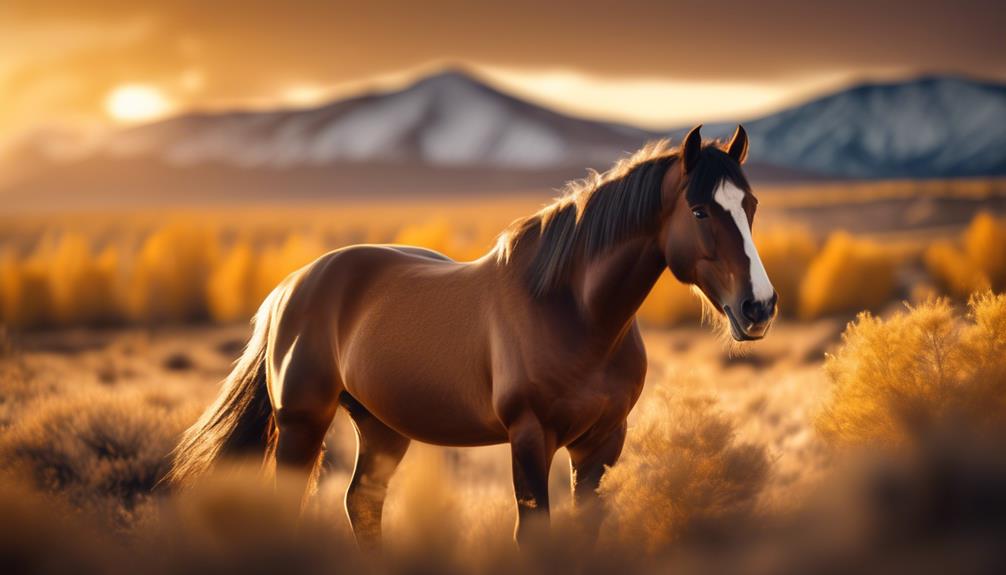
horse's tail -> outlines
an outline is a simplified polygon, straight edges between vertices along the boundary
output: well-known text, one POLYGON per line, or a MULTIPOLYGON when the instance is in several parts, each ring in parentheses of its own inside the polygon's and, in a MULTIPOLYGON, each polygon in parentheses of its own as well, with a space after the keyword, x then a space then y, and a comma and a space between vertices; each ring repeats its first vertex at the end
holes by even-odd
POLYGON ((263 303, 255 317, 253 334, 237 364, 224 382, 216 400, 183 435, 180 442, 171 453, 172 465, 163 480, 174 487, 185 487, 210 470, 217 461, 224 457, 244 456, 265 458, 275 426, 272 408, 266 384, 266 349, 269 336, 273 293, 263 303))

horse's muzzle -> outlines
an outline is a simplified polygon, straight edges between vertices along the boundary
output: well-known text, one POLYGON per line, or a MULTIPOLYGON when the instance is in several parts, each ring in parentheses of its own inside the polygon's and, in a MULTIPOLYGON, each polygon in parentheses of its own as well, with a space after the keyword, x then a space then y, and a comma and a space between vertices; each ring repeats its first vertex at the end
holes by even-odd
POLYGON ((774 314, 768 316, 764 318, 759 318, 759 321, 752 321, 746 318, 739 318, 730 306, 724 305, 723 310, 728 319, 730 325, 732 338, 739 342, 760 340, 766 335, 771 325, 774 314))

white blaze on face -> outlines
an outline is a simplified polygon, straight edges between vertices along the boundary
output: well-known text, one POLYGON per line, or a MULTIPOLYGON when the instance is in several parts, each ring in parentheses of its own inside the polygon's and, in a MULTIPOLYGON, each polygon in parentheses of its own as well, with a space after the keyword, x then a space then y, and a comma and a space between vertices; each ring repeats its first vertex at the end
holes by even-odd
POLYGON ((751 231, 746 214, 742 205, 745 192, 725 179, 714 195, 714 200, 727 212, 731 215, 743 239, 744 249, 750 261, 750 275, 753 297, 759 301, 768 301, 774 294, 774 289, 768 277, 752 239, 751 231))

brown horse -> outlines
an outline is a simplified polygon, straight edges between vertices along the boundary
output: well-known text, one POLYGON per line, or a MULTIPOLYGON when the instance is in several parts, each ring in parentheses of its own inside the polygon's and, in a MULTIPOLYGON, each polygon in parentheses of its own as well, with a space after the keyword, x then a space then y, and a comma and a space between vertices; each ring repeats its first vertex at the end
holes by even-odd
POLYGON ((358 539, 364 546, 378 543, 387 484, 412 439, 440 445, 467 446, 510 443, 518 518, 515 537, 526 543, 529 531, 546 524, 549 512, 548 475, 554 452, 565 446, 571 459, 575 505, 593 507, 602 473, 618 459, 626 433, 626 419, 642 388, 648 362, 634 314, 666 267, 682 282, 696 285, 715 310, 726 317, 736 341, 763 338, 775 314, 776 297, 750 237, 756 202, 741 168, 748 142, 741 126, 726 147, 703 143, 697 126, 677 150, 667 150, 665 142, 649 146, 605 174, 571 186, 566 195, 533 215, 514 222, 501 236, 495 249, 476 261, 459 263, 433 251, 414 247, 363 245, 335 250, 287 277, 265 300, 255 318, 254 334, 217 400, 185 434, 175 453, 169 481, 184 485, 210 468, 219 457, 252 453, 276 458, 278 473, 299 477, 306 489, 318 469, 323 439, 340 404, 346 408, 357 429, 358 455, 346 499, 346 510, 358 539))

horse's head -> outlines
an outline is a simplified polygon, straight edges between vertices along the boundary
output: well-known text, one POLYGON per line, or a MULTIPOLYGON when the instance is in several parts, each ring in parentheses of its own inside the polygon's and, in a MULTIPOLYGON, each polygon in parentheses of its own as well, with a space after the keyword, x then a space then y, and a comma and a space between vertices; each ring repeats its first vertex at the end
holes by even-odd
POLYGON ((717 311, 729 320, 731 336, 738 341, 761 339, 766 334, 776 314, 777 295, 766 273, 752 239, 751 230, 757 204, 741 168, 747 154, 748 139, 743 127, 739 126, 729 144, 722 148, 712 144, 703 146, 699 127, 692 128, 681 147, 679 162, 669 170, 663 181, 664 220, 661 229, 661 245, 669 268, 680 281, 697 286, 717 311))

